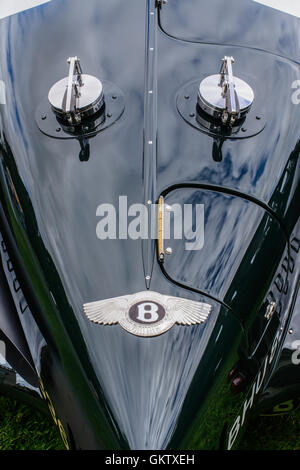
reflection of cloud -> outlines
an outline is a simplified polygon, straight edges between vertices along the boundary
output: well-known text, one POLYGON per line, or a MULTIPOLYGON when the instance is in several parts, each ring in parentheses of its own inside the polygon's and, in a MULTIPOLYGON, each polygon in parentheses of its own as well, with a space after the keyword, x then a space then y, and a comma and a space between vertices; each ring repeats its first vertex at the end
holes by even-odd
MULTIPOLYGON (((0 64, 1 76, 6 79, 8 101, 4 110, 5 134, 16 160, 19 172, 31 196, 41 235, 61 274, 68 272, 79 273, 63 280, 69 297, 76 298, 76 309, 81 310, 82 302, 99 293, 99 282, 102 282, 103 296, 113 296, 115 287, 115 271, 130 283, 128 271, 140 247, 139 242, 128 245, 105 244, 104 250, 96 235, 96 209, 101 202, 115 202, 115 195, 127 195, 131 201, 136 203, 143 193, 135 196, 136 188, 132 183, 132 178, 139 182, 142 169, 143 138, 144 36, 144 21, 145 5, 140 5, 138 12, 143 21, 138 22, 133 20, 137 11, 134 6, 130 9, 125 2, 109 2, 99 5, 97 0, 85 2, 84 17, 78 14, 82 3, 68 1, 51 3, 40 9, 36 9, 3 21, 1 25, 1 60, 0 64), (34 118, 36 107, 48 94, 50 87, 68 71, 66 59, 73 54, 79 55, 85 71, 105 80, 109 79, 119 85, 127 94, 127 107, 134 121, 127 119, 128 126, 119 126, 114 136, 114 127, 91 141, 91 161, 85 169, 77 162, 79 146, 77 141, 62 141, 48 138, 38 131, 34 118), (126 254, 132 259, 125 263, 126 254), (111 259, 108 265, 107 256, 111 259)), ((141 261, 138 257, 136 270, 142 269, 141 261)))
POLYGON ((115 418, 120 425, 132 449, 165 449, 172 435, 185 398, 197 368, 204 352, 218 313, 215 311, 214 320, 204 326, 193 328, 175 327, 166 334, 159 337, 153 338, 149 341, 129 335, 118 327, 106 327, 98 329, 94 327, 93 331, 102 345, 101 354, 96 348, 91 351, 104 379, 102 384, 110 405, 114 408, 115 418))
MULTIPOLYGON (((211 184, 235 189, 255 197, 268 203, 277 185, 290 154, 299 138, 299 130, 296 125, 300 108, 291 104, 291 85, 295 79, 299 78, 299 68, 293 63, 260 51, 235 47, 208 45, 175 41, 163 36, 159 43, 159 104, 158 124, 159 128, 158 153, 158 169, 160 185, 164 189, 172 184, 191 181, 211 184), (249 139, 235 140, 226 139, 223 145, 223 160, 220 164, 213 161, 212 156, 213 138, 198 131, 183 121, 174 105, 176 95, 182 85, 199 77, 199 85, 202 78, 218 71, 220 60, 226 54, 233 55, 235 59, 235 74, 248 82, 255 91, 254 105, 266 118, 266 128, 258 135, 249 139), (277 116, 280 109, 280 118, 277 116)), ((191 103, 193 112, 197 103, 191 103)))
POLYGON ((1 105, 5 105, 6 103, 6 95, 5 82, 2 80, 0 80, 0 103, 1 105))
MULTIPOLYGON (((111 203, 117 206, 119 195, 128 195, 128 204, 143 202, 142 168, 143 150, 143 135, 145 2, 101 2, 94 0, 86 2, 83 15, 78 15, 83 2, 66 1, 50 3, 45 7, 2 22, 0 63, 1 77, 7 82, 7 104, 3 112, 5 123, 5 135, 15 159, 19 173, 30 195, 41 237, 55 265, 86 342, 88 353, 119 428, 134 448, 159 448, 166 445, 173 431, 188 391, 218 314, 217 307, 207 325, 186 329, 175 326, 167 335, 149 341, 133 337, 116 327, 103 328, 87 321, 82 312, 82 305, 86 302, 144 290, 145 286, 140 243, 130 240, 100 242, 96 236, 96 209, 100 203, 111 203), (63 141, 49 138, 40 133, 34 120, 35 107, 46 97, 51 86, 67 72, 66 58, 75 54, 79 56, 85 71, 101 78, 115 82, 126 93, 126 111, 121 121, 91 140, 91 156, 88 163, 82 164, 78 159, 79 144, 76 140, 63 141), (85 32, 83 41, 79 31, 85 32)), ((56 296, 57 306, 61 300, 56 296)))
POLYGON ((176 190, 167 197, 166 202, 171 205, 175 203, 194 204, 204 204, 205 212, 205 243, 202 251, 186 252, 184 241, 172 241, 173 253, 166 261, 166 270, 172 278, 223 299, 236 273, 255 234, 264 212, 260 207, 243 199, 210 191, 185 189, 187 190, 176 190))
MULTIPOLYGON (((145 18, 145 2, 103 2, 88 0, 82 10, 82 0, 52 1, 43 7, 3 21, 0 33, 0 75, 6 83, 7 105, 1 110, 4 118, 4 133, 15 159, 20 176, 30 196, 41 237, 58 271, 65 291, 86 341, 88 352, 115 417, 132 446, 163 447, 169 438, 204 350, 209 333, 208 326, 185 329, 178 327, 159 338, 142 340, 129 335, 116 326, 107 328, 89 324, 82 313, 82 303, 130 293, 145 289, 140 242, 129 241, 101 243, 96 236, 96 209, 101 202, 117 205, 119 195, 127 195, 129 204, 141 202, 144 194, 142 182, 145 18), (100 78, 115 82, 126 93, 126 111, 121 121, 91 140, 91 159, 83 165, 78 159, 78 141, 63 141, 49 138, 40 133, 34 120, 35 109, 47 96, 50 87, 67 73, 66 58, 77 54, 85 71, 100 78)), ((211 160, 211 139, 183 123, 174 106, 174 99, 179 86, 198 75, 214 72, 225 50, 214 46, 188 45, 159 36, 159 144, 158 163, 160 184, 167 186, 175 181, 194 180, 233 187, 249 193, 256 192, 263 198, 268 196, 285 162, 281 157, 288 133, 298 128, 297 119, 287 118, 285 128, 273 111, 268 114, 269 132, 246 142, 224 142, 224 163, 217 166, 211 160)), ((215 252, 218 262, 211 266, 209 257, 203 255, 200 265, 208 272, 207 285, 223 287, 236 268, 243 253, 233 236, 236 232, 248 244, 257 213, 243 209, 228 197, 226 201, 226 215, 217 200, 203 200, 210 218, 218 228, 218 234, 213 227, 206 238, 207 250, 215 252), (223 278, 218 272, 224 268, 223 278)), ((268 77, 268 88, 276 95, 278 108, 284 110, 289 90, 281 88, 295 73, 292 67, 253 51, 244 52, 236 47, 235 52, 241 72, 263 85, 268 77)), ((170 259, 175 260, 186 278, 196 278, 199 267, 188 259, 182 261, 179 248, 170 259)), ((269 103, 270 92, 262 85, 257 90, 257 99, 269 103)))
MULTIPOLYGON (((257 48, 284 55, 297 61, 299 60, 299 46, 300 36, 299 19, 285 14, 280 11, 271 9, 249 0, 231 0, 229 8, 224 8, 224 0, 212 0, 200 3, 199 0, 170 0, 168 8, 162 11, 162 26, 166 32, 174 36, 189 40, 222 44, 238 44, 247 47, 257 48)), ((299 16, 299 0, 271 0, 281 2, 283 10, 292 8, 299 16), (293 5, 289 6, 287 2, 293 2, 293 5)))

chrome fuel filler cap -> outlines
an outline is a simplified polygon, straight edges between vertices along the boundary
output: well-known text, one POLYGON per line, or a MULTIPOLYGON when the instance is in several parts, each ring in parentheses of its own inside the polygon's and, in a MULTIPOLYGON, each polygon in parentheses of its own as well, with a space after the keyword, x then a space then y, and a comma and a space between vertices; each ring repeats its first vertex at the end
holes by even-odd
POLYGON ((200 84, 198 92, 198 104, 201 110, 209 116, 218 120, 225 126, 232 127, 249 112, 254 100, 254 93, 250 85, 240 78, 234 77, 233 72, 234 57, 225 56, 222 60, 222 64, 220 74, 212 75, 205 78, 200 84))
POLYGON ((83 74, 79 59, 75 57, 68 58, 69 70, 69 76, 59 81, 53 85, 49 92, 48 97, 49 102, 56 116, 70 125, 79 125, 83 120, 96 114, 104 105, 103 83, 97 78, 90 75, 83 74))

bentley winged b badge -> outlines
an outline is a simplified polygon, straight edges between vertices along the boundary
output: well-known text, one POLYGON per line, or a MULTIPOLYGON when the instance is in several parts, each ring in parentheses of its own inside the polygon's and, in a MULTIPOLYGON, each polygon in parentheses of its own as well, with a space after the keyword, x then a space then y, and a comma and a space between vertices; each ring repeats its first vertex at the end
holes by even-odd
POLYGON ((86 315, 90 321, 103 325, 113 325, 118 324, 128 332, 137 336, 146 337, 158 336, 167 331, 176 324, 189 326, 202 323, 206 321, 212 309, 211 305, 195 301, 164 295, 151 291, 146 291, 138 293, 100 301, 85 304, 83 308, 86 315))

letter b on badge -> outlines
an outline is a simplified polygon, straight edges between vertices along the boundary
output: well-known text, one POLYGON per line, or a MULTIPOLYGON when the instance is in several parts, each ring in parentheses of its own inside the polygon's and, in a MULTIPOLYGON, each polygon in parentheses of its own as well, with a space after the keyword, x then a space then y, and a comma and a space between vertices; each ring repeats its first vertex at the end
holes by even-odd
POLYGON ((138 305, 138 314, 137 318, 139 321, 153 323, 151 322, 156 322, 159 318, 158 309, 158 305, 155 304, 151 302, 145 302, 138 305))
POLYGON ((146 324, 155 323, 163 319, 166 313, 164 307, 158 303, 149 301, 140 302, 135 304, 131 307, 129 311, 129 315, 130 319, 137 323, 146 324))

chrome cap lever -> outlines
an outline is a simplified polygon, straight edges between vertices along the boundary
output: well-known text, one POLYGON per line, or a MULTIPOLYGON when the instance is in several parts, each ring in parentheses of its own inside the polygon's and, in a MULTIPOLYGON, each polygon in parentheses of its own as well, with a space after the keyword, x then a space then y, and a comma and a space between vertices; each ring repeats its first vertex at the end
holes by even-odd
POLYGON ((72 57, 68 59, 68 64, 70 65, 69 70, 68 82, 65 95, 65 99, 63 103, 63 110, 67 116, 68 121, 73 122, 73 116, 77 122, 81 123, 81 117, 77 110, 78 108, 78 101, 81 95, 81 90, 79 89, 83 86, 82 75, 82 71, 79 59, 76 57, 72 57))
POLYGON ((234 64, 234 58, 232 57, 225 56, 222 61, 222 65, 220 74, 221 76, 220 85, 223 91, 222 94, 226 101, 226 108, 223 112, 222 121, 224 125, 228 124, 233 126, 240 112, 239 98, 236 92, 235 87, 232 65, 234 64))

